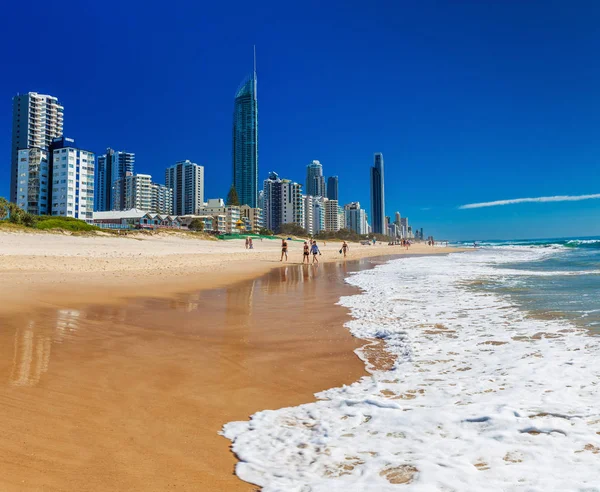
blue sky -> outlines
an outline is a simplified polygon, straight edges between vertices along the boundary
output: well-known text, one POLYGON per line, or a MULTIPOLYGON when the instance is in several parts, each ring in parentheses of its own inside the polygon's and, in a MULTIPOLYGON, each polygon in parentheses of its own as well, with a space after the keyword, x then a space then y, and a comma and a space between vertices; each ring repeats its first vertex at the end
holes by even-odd
POLYGON ((315 158, 323 162, 325 175, 339 175, 341 202, 358 201, 369 210, 369 170, 374 152, 384 152, 386 171, 386 211, 391 216, 397 209, 415 225, 440 238, 507 238, 600 235, 600 201, 529 203, 461 210, 463 204, 527 197, 600 193, 600 3, 593 1, 513 1, 237 2, 137 2, 127 1, 81 2, 32 0, 4 5, 0 29, 2 72, 0 79, 0 195, 8 195, 12 96, 18 92, 34 91, 56 95, 65 107, 65 133, 83 147, 101 154, 106 147, 136 152, 136 172, 151 173, 157 182, 164 182, 164 167, 186 157, 205 166, 207 197, 225 196, 231 181, 231 122, 235 89, 252 67, 252 44, 257 44, 258 73, 260 181, 270 170, 303 183, 306 165, 315 158))

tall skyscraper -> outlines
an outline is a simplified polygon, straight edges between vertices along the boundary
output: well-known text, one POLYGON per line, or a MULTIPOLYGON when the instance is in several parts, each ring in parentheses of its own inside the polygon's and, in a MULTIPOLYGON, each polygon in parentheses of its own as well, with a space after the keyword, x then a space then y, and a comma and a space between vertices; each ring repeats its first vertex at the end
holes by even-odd
POLYGON ((373 233, 386 234, 385 225, 385 207, 384 184, 384 162, 382 153, 374 153, 374 164, 370 171, 371 179, 371 225, 373 233))
POLYGON ((89 220, 93 219, 94 201, 94 195, 95 155, 91 152, 77 148, 73 139, 63 137, 52 142, 52 193, 51 214, 57 216, 73 217, 84 220, 89 220))
POLYGON ((166 187, 173 189, 173 213, 177 215, 196 214, 199 209, 203 206, 204 200, 204 167, 185 159, 166 169, 165 180, 166 187))
POLYGON ((321 163, 317 160, 313 160, 313 162, 307 165, 306 174, 306 195, 317 197, 326 197, 326 190, 325 179, 323 175, 323 168, 321 163))
POLYGON ((26 94, 19 94, 13 97, 13 115, 11 157, 10 201, 17 203, 17 191, 19 156, 19 151, 31 148, 48 151, 53 138, 63 136, 63 116, 64 108, 58 103, 58 99, 52 96, 30 92, 26 94))
POLYGON ((327 179, 327 198, 331 200, 339 200, 338 191, 338 176, 332 176, 327 179))
POLYGON ((256 57, 254 55, 254 66, 253 73, 244 80, 237 91, 235 97, 233 119, 233 147, 232 151, 233 171, 233 184, 237 192, 241 205, 248 205, 253 208, 257 208, 258 190, 258 115, 257 92, 256 57))
MULTIPOLYGON (((134 173, 135 154, 121 151, 116 151, 108 147, 106 153, 98 158, 96 180, 96 199, 95 210, 100 211, 121 210, 125 209, 124 200, 125 193, 123 189, 119 189, 119 201, 117 202, 115 198, 116 192, 115 187, 117 182, 126 176, 134 173)), ((125 184, 121 181, 119 185, 125 184)))

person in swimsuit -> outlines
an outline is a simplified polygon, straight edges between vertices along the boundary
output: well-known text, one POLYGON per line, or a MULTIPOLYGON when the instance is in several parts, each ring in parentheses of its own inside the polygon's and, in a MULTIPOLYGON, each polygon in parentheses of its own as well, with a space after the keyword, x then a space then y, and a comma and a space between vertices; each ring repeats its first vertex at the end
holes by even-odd
POLYGON ((283 261, 284 255, 287 262, 288 259, 287 252, 288 247, 287 242, 285 239, 282 239, 282 252, 280 261, 283 261))
POLYGON ((305 240, 303 248, 303 265, 306 260, 307 265, 309 262, 309 256, 310 248, 307 242, 305 240))
POLYGON ((314 242, 313 240, 311 248, 311 252, 313 256, 313 263, 319 263, 317 256, 317 255, 321 255, 320 251, 315 240, 314 242))
POLYGON ((344 258, 345 258, 349 249, 349 247, 345 240, 342 245, 342 249, 344 258))

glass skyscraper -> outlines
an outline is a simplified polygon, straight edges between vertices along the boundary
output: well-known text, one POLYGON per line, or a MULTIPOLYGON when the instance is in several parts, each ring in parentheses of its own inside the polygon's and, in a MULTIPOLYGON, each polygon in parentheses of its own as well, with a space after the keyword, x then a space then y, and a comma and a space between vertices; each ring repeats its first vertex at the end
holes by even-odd
POLYGON ((241 205, 248 205, 253 208, 257 207, 258 195, 258 116, 256 62, 253 73, 243 81, 235 96, 233 120, 233 147, 232 151, 233 171, 233 184, 237 192, 241 205))
POLYGON ((305 187, 307 195, 315 197, 326 197, 326 190, 325 179, 323 175, 323 168, 321 163, 317 160, 313 160, 310 164, 307 165, 306 176, 306 185, 305 187))
POLYGON ((372 230, 374 233, 387 234, 385 227, 385 208, 384 185, 384 166, 383 155, 377 152, 374 156, 374 164, 371 168, 371 222, 372 230))

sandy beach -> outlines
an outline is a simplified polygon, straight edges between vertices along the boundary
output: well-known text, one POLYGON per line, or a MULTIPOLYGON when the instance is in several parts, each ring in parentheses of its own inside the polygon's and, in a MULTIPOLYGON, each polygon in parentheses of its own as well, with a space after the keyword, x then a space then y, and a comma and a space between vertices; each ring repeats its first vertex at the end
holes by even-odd
MULTIPOLYGON (((173 490, 247 491, 258 490, 234 476, 235 456, 229 451, 229 441, 217 434, 225 422, 247 419, 253 412, 311 402, 316 391, 353 382, 365 374, 364 365, 352 351, 364 343, 352 337, 342 325, 347 318, 346 309, 335 304, 340 296, 357 291, 343 282, 348 273, 385 261, 376 256, 407 253, 398 246, 350 246, 349 259, 340 262, 339 242, 322 245, 321 266, 300 266, 302 243, 290 243, 289 264, 281 267, 279 241, 257 242, 253 251, 246 251, 242 241, 202 241, 179 236, 163 235, 134 238, 102 237, 76 237, 52 234, 0 234, 0 239, 1 293, 5 300, 0 316, 0 381, 0 417, 3 423, 0 464, 0 489, 10 491, 39 490, 173 490)), ((416 245, 408 253, 444 253, 445 249, 416 245)))
MULTIPOLYGON (((280 265, 280 240, 254 241, 254 250, 246 250, 243 240, 216 241, 200 240, 188 235, 163 233, 152 235, 143 234, 121 237, 111 235, 82 237, 61 234, 15 233, 0 232, 0 294, 4 300, 0 312, 16 312, 36 306, 70 307, 92 303, 118 302, 131 297, 167 297, 177 293, 220 287, 263 274, 280 265)), ((399 246, 377 245, 365 246, 351 243, 347 259, 352 259, 393 254, 441 254, 457 250, 452 248, 430 247, 424 244, 414 244, 407 250, 399 246)), ((339 252, 341 241, 319 243, 322 254, 318 260, 323 263, 340 260, 343 256, 339 252)), ((302 263, 302 242, 289 241, 288 264, 302 263)))

